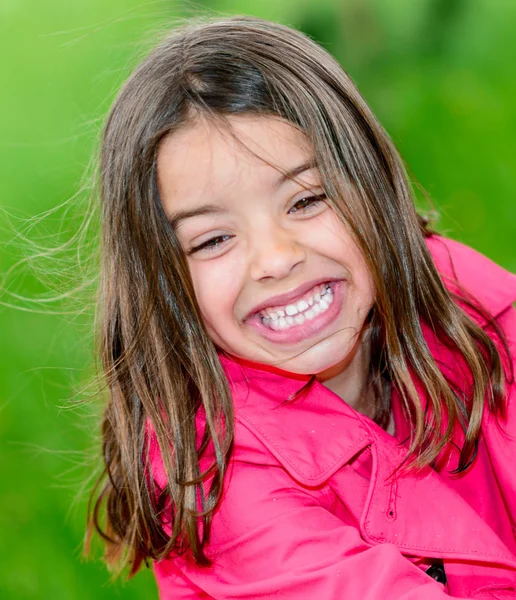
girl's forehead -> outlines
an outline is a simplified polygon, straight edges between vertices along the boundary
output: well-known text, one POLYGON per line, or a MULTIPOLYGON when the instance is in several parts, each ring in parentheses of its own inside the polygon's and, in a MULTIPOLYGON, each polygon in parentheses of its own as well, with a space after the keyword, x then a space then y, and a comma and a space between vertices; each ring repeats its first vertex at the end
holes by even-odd
POLYGON ((168 136, 161 144, 157 158, 158 181, 160 192, 165 199, 176 195, 203 196, 227 192, 234 188, 257 186, 274 189, 285 173, 296 176, 302 184, 304 178, 309 184, 313 179, 315 164, 313 149, 306 135, 288 122, 272 117, 239 115, 228 117, 230 128, 226 130, 205 121, 198 121, 168 136))

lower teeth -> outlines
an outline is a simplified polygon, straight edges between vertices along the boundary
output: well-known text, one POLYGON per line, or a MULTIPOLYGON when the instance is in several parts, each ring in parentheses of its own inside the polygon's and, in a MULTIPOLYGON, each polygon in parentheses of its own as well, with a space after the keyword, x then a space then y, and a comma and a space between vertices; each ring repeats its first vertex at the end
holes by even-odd
POLYGON ((271 319, 266 317, 262 317, 262 323, 269 328, 279 332, 302 324, 307 320, 311 320, 328 309, 333 300, 333 294, 329 285, 328 285, 325 293, 321 297, 319 302, 315 303, 302 313, 299 313, 291 317, 282 317, 274 321, 271 319))

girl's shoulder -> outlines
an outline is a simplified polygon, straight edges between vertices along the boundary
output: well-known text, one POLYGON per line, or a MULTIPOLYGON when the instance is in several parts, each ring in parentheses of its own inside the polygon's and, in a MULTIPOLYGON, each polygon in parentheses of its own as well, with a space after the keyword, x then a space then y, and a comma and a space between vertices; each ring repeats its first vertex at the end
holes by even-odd
POLYGON ((516 300, 516 276, 474 249, 457 241, 435 234, 426 238, 427 246, 444 283, 448 290, 462 297, 479 302, 495 318, 511 306, 516 300))

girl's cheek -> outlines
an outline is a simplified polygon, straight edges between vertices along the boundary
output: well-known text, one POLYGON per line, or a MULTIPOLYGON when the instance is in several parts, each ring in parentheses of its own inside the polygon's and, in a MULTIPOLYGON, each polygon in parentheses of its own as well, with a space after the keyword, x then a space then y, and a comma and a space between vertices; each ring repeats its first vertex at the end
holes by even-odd
POLYGON ((234 303, 241 285, 242 276, 238 264, 233 261, 215 260, 199 261, 190 267, 196 297, 199 305, 209 313, 228 305, 234 303))

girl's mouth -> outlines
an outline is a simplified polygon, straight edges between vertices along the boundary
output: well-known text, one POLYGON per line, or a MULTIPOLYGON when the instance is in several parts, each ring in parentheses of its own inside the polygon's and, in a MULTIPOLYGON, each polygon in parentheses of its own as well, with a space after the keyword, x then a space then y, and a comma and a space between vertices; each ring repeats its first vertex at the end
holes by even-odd
POLYGON ((325 312, 329 307, 333 301, 333 293, 330 284, 326 283, 317 286, 296 303, 280 307, 269 308, 259 312, 263 325, 275 331, 285 330, 302 324, 307 320, 313 320, 316 316, 325 312))
POLYGON ((323 330, 335 320, 339 313, 343 303, 345 286, 343 285, 344 281, 331 281, 316 286, 295 303, 284 306, 271 307, 260 311, 247 321, 247 325, 251 326, 261 336, 278 343, 295 343, 311 337, 323 330))

